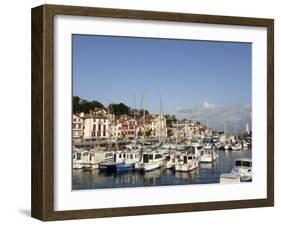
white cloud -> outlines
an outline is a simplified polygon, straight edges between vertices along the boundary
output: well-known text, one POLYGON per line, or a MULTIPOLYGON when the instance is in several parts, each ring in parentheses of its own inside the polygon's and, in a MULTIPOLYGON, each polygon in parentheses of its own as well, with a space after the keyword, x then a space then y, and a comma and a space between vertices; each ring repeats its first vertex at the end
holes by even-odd
POLYGON ((216 106, 213 104, 211 104, 206 101, 203 102, 203 107, 208 108, 213 108, 216 106))
POLYGON ((208 125, 213 129, 222 131, 224 128, 225 123, 226 125, 226 132, 232 132, 236 129, 233 128, 236 127, 237 132, 241 132, 245 131, 246 125, 247 124, 251 125, 251 106, 249 105, 235 104, 237 105, 224 105, 216 106, 205 101, 204 101, 202 105, 196 107, 185 109, 184 108, 178 111, 178 117, 182 119, 184 118, 191 119, 195 121, 200 121, 205 125, 208 117, 208 125))

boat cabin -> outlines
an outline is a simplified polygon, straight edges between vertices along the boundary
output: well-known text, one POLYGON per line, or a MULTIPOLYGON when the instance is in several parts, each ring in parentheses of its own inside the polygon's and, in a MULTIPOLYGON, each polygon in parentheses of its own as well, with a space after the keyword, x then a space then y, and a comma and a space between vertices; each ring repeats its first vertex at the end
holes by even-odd
POLYGON ((142 159, 143 163, 148 163, 159 160, 162 160, 162 154, 156 153, 145 153, 141 156, 143 157, 142 159))
POLYGON ((250 159, 238 159, 236 160, 234 165, 237 167, 250 167, 248 168, 252 167, 252 160, 250 159))

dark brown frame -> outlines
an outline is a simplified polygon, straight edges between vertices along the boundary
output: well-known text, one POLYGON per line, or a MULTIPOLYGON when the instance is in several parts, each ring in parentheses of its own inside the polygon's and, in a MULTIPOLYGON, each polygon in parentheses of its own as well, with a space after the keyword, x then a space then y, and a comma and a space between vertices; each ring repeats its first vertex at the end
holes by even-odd
POLYGON ((54 5, 43 5, 32 9, 32 188, 31 213, 32 217, 45 221, 56 220, 91 218, 123 216, 135 215, 154 214, 194 211, 213 210, 242 208, 274 206, 274 19, 268 19, 206 15, 160 12, 128 10, 120 9, 98 8, 54 5), (122 18, 132 19, 185 22, 231 25, 252 26, 263 27, 267 28, 267 199, 262 199, 231 201, 208 202, 202 203, 185 203, 164 205, 112 208, 95 209, 63 211, 54 211, 54 201, 53 180, 54 176, 53 163, 53 129, 54 118, 53 114, 54 110, 53 100, 54 90, 53 78, 54 74, 53 50, 54 18, 55 15, 91 16, 99 17, 122 18))

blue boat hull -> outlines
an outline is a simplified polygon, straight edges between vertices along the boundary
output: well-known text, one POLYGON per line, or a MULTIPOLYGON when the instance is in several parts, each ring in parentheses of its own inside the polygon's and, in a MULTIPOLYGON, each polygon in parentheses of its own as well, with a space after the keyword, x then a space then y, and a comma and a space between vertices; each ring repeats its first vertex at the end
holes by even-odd
POLYGON ((114 171, 115 169, 115 164, 100 164, 99 169, 102 171, 114 171))
POLYGON ((118 172, 133 171, 134 169, 134 164, 124 164, 120 163, 118 164, 106 164, 100 165, 100 170, 103 171, 114 172, 118 172))
POLYGON ((134 170, 134 164, 116 164, 115 166, 115 170, 119 172, 124 171, 130 171, 134 170))

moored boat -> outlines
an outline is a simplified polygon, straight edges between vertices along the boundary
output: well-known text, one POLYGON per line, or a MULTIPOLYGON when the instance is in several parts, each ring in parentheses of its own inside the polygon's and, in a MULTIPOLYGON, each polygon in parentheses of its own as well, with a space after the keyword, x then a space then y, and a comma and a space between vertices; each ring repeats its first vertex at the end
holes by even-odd
POLYGON ((76 149, 73 154, 73 169, 86 169, 90 170, 99 168, 99 164, 103 162, 113 161, 113 156, 112 151, 98 150, 92 149, 88 151, 89 150, 82 150, 84 149, 78 150, 76 149))
POLYGON ((240 151, 242 148, 242 144, 241 143, 237 143, 232 146, 232 151, 240 151))
POLYGON ((236 159, 233 167, 230 173, 224 173, 220 175, 220 183, 224 184, 229 183, 236 183, 252 181, 252 160, 249 158, 239 158, 241 159, 236 159))
POLYGON ((197 156, 195 154, 189 153, 182 153, 179 157, 179 159, 177 163, 175 165, 175 171, 177 171, 188 172, 193 170, 197 168, 199 164, 199 160, 197 156))
POLYGON ((251 181, 252 179, 252 160, 249 158, 242 158, 240 159, 236 159, 234 166, 231 171, 231 173, 234 173, 239 175, 240 176, 240 180, 243 182, 247 181, 251 181))
POLYGON ((139 162, 140 160, 140 154, 138 149, 132 149, 125 152, 124 155, 125 158, 123 163, 119 163, 114 166, 113 170, 118 172, 123 171, 133 171, 135 167, 135 163, 139 162))
POLYGON ((124 164, 125 160, 125 155, 124 151, 122 151, 118 150, 118 151, 113 152, 112 158, 104 161, 99 164, 99 169, 102 171, 116 171, 116 165, 124 164))
POLYGON ((200 157, 200 163, 211 163, 217 159, 218 157, 218 156, 217 152, 213 149, 206 149, 204 148, 202 152, 202 155, 200 157))
POLYGON ((151 171, 160 168, 164 165, 164 160, 163 155, 155 151, 147 151, 143 153, 142 153, 140 161, 135 163, 135 169, 141 171, 151 171))

